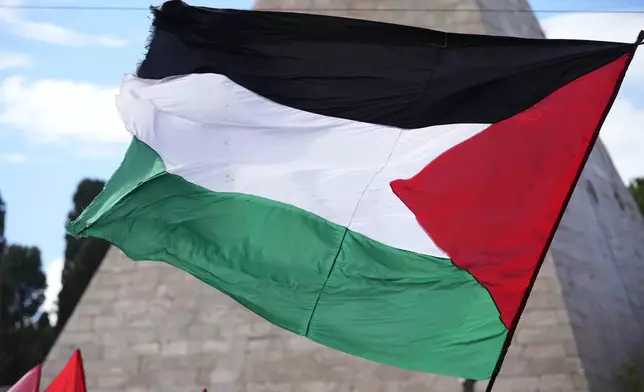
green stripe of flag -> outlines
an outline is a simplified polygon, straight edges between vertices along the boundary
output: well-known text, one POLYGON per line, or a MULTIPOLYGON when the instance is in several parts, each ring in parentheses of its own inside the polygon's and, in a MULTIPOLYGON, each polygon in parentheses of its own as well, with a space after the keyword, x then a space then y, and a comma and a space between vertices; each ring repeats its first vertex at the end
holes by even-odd
POLYGON ((162 161, 152 149, 135 138, 122 164, 99 197, 78 220, 69 224, 68 229, 72 235, 98 237, 110 241, 134 260, 153 260, 166 262, 189 273, 226 294, 274 324, 330 347, 365 358, 403 368, 484 380, 490 376, 501 350, 507 332, 500 319, 498 310, 488 292, 467 272, 457 267, 449 260, 392 248, 293 206, 246 194, 213 192, 166 172, 162 161))

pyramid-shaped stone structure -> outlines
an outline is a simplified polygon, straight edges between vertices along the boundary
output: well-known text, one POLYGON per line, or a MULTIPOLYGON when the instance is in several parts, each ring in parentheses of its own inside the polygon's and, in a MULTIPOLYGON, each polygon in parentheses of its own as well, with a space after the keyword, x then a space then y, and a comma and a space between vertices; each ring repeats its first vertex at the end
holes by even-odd
MULTIPOLYGON (((181 271, 157 262, 131 262, 118 249, 111 249, 49 355, 43 375, 46 383, 60 370, 75 348, 82 349, 89 388, 92 392, 200 391, 206 386, 210 392, 424 392, 461 391, 455 379, 394 369, 334 351, 282 330, 255 315, 222 294, 181 271)), ((616 391, 619 366, 629 360, 633 348, 643 349, 644 317, 644 220, 615 170, 608 154, 600 141, 591 156, 534 287, 495 388, 497 392, 544 391, 616 391)), ((346 16, 458 32, 533 37, 544 37, 539 25, 526 0, 259 0, 255 8, 346 16)), ((476 390, 483 390, 485 383, 479 383, 476 390)))

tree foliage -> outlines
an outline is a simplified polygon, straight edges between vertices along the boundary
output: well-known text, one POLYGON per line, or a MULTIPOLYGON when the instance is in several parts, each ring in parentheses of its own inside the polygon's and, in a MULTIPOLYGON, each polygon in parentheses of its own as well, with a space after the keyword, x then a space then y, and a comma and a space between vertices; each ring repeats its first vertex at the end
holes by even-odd
MULTIPOLYGON (((37 364, 43 362, 58 334, 66 322, 109 248, 109 243, 98 239, 77 239, 67 235, 67 245, 65 251, 65 263, 62 275, 62 288, 58 298, 58 321, 55 328, 51 326, 48 313, 37 314, 43 302, 47 282, 42 267, 40 252, 38 248, 15 245, 7 245, 0 253, 0 385, 12 385, 30 369, 37 364)), ((73 207, 67 218, 74 221, 103 189, 104 183, 99 180, 85 179, 79 183, 73 198, 73 207)), ((0 197, 0 247, 3 243, 5 205, 0 197)))
MULTIPOLYGON (((103 240, 94 238, 75 238, 68 235, 66 238, 65 263, 62 274, 62 288, 58 297, 58 319, 56 327, 59 331, 64 327, 94 274, 100 265, 109 247, 109 243, 103 240)), ((73 207, 68 216, 69 221, 77 219, 81 214, 103 189, 104 181, 93 179, 85 179, 79 183, 73 198, 73 207)))
POLYGON ((641 212, 644 216, 644 178, 639 178, 631 181, 629 185, 629 190, 633 196, 635 200, 638 205, 641 212))
MULTIPOLYGON (((6 330, 0 328, 0 385, 12 385, 16 382, 27 372, 36 365, 43 362, 52 345, 56 337, 56 332, 52 326, 43 327, 38 321, 27 326, 23 326, 19 328, 6 330)), ((45 312, 41 317, 47 319, 45 312)))
POLYGON ((6 207, 4 202, 0 194, 0 255, 3 253, 5 246, 4 230, 5 226, 5 221, 6 207))
MULTIPOLYGON (((102 190, 104 186, 104 182, 96 179, 83 179, 78 185, 75 193, 73 197, 73 208, 68 214, 68 221, 75 221, 87 207, 96 197, 102 190)), ((67 275, 71 273, 75 268, 74 260, 80 250, 85 238, 76 238, 66 235, 65 264, 62 275, 63 287, 68 279, 67 275)))
MULTIPOLYGON (((42 270, 41 256, 38 248, 16 245, 7 245, 0 253, 0 385, 12 385, 31 368, 44 359, 55 338, 55 331, 50 325, 48 315, 44 313, 37 317, 38 311, 44 300, 44 292, 46 288, 46 278, 42 270)), ((4 228, 4 218, 2 214, 0 222, 4 228)))
POLYGON ((74 310, 94 274, 100 265, 109 248, 110 244, 104 240, 93 238, 88 238, 83 240, 77 253, 70 263, 74 267, 68 271, 66 280, 58 296, 58 320, 56 326, 58 330, 62 329, 74 310))
POLYGON ((30 325, 32 319, 44 301, 44 292, 46 288, 46 278, 41 269, 41 260, 39 248, 16 245, 8 245, 5 250, 0 261, 0 328, 6 329, 17 328, 30 325))

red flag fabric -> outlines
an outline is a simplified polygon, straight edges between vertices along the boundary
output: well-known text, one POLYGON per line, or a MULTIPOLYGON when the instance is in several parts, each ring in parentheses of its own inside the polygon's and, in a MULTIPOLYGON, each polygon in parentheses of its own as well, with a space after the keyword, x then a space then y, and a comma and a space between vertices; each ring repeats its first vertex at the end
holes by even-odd
POLYGON ((46 392, 87 392, 84 373, 82 358, 80 351, 76 350, 63 369, 45 391, 46 392))
POLYGON ((39 364, 30 370, 15 384, 10 388, 8 392, 38 392, 41 376, 42 366, 43 365, 39 364))

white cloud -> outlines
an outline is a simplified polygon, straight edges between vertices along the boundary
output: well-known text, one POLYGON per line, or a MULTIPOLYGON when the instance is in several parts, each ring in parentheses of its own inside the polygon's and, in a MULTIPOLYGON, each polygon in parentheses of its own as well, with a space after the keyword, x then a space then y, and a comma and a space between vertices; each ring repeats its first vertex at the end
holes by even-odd
MULTIPOLYGON (((13 34, 25 38, 63 46, 77 46, 98 45, 110 47, 119 47, 128 44, 125 40, 119 38, 103 35, 90 35, 79 32, 51 23, 35 21, 23 18, 17 10, 13 8, 0 9, 0 22, 4 22, 7 29, 13 34)), ((17 0, 0 0, 0 5, 18 5, 23 2, 17 0)))
POLYGON ((25 163, 28 160, 26 155, 17 153, 0 153, 0 163, 19 164, 25 163))
MULTIPOLYGON (((621 93, 614 104, 601 132, 601 138, 605 144, 623 181, 627 182, 634 177, 644 177, 644 166, 641 162, 644 155, 644 133, 641 126, 644 122, 644 106, 635 97, 630 98, 621 93)), ((644 26, 644 14, 590 14, 565 14, 546 18, 540 22, 548 38, 581 39, 633 43, 644 26)), ((637 52, 628 70, 622 89, 628 88, 634 91, 644 91, 644 55, 641 47, 637 52)))
POLYGON ((42 79, 28 83, 21 77, 14 76, 6 79, 0 84, 0 124, 6 125, 27 135, 34 142, 54 142, 63 141, 69 144, 76 142, 127 142, 132 138, 124 127, 118 115, 115 102, 116 87, 80 82, 51 79, 42 79))
POLYGON ((107 36, 98 36, 88 35, 71 30, 61 26, 49 23, 32 21, 21 19, 5 19, 11 32, 16 35, 29 39, 65 46, 76 46, 99 45, 110 47, 120 47, 128 44, 125 40, 118 38, 107 36))
POLYGON ((610 153, 623 181, 627 182, 631 179, 637 177, 644 177, 644 163, 642 165, 644 153, 644 133, 642 127, 644 123, 644 108, 636 108, 630 101, 623 99, 618 99, 612 107, 600 134, 602 139, 610 153))
MULTIPOLYGON (((573 13, 553 16, 545 19, 540 22, 548 38, 562 39, 583 39, 631 43, 635 41, 639 33, 644 27, 644 14, 610 14, 594 13, 578 14, 573 13)), ((644 77, 644 56, 640 47, 629 69, 628 75, 634 77, 644 77)))
POLYGON ((128 145, 126 144, 116 144, 114 143, 109 145, 103 144, 94 143, 92 144, 88 143, 81 149, 77 149, 73 151, 73 155, 79 158, 88 159, 96 159, 111 158, 117 156, 123 156, 126 152, 128 145))
POLYGON ((23 67, 29 64, 30 60, 29 56, 27 54, 21 53, 12 52, 0 51, 0 70, 23 67))
POLYGON ((50 321, 52 325, 56 323, 57 317, 56 313, 57 309, 56 303, 58 295, 62 287, 62 283, 61 280, 64 263, 63 259, 57 259, 47 264, 45 268, 45 272, 47 283, 47 287, 45 291, 45 299, 40 310, 48 312, 50 321))

